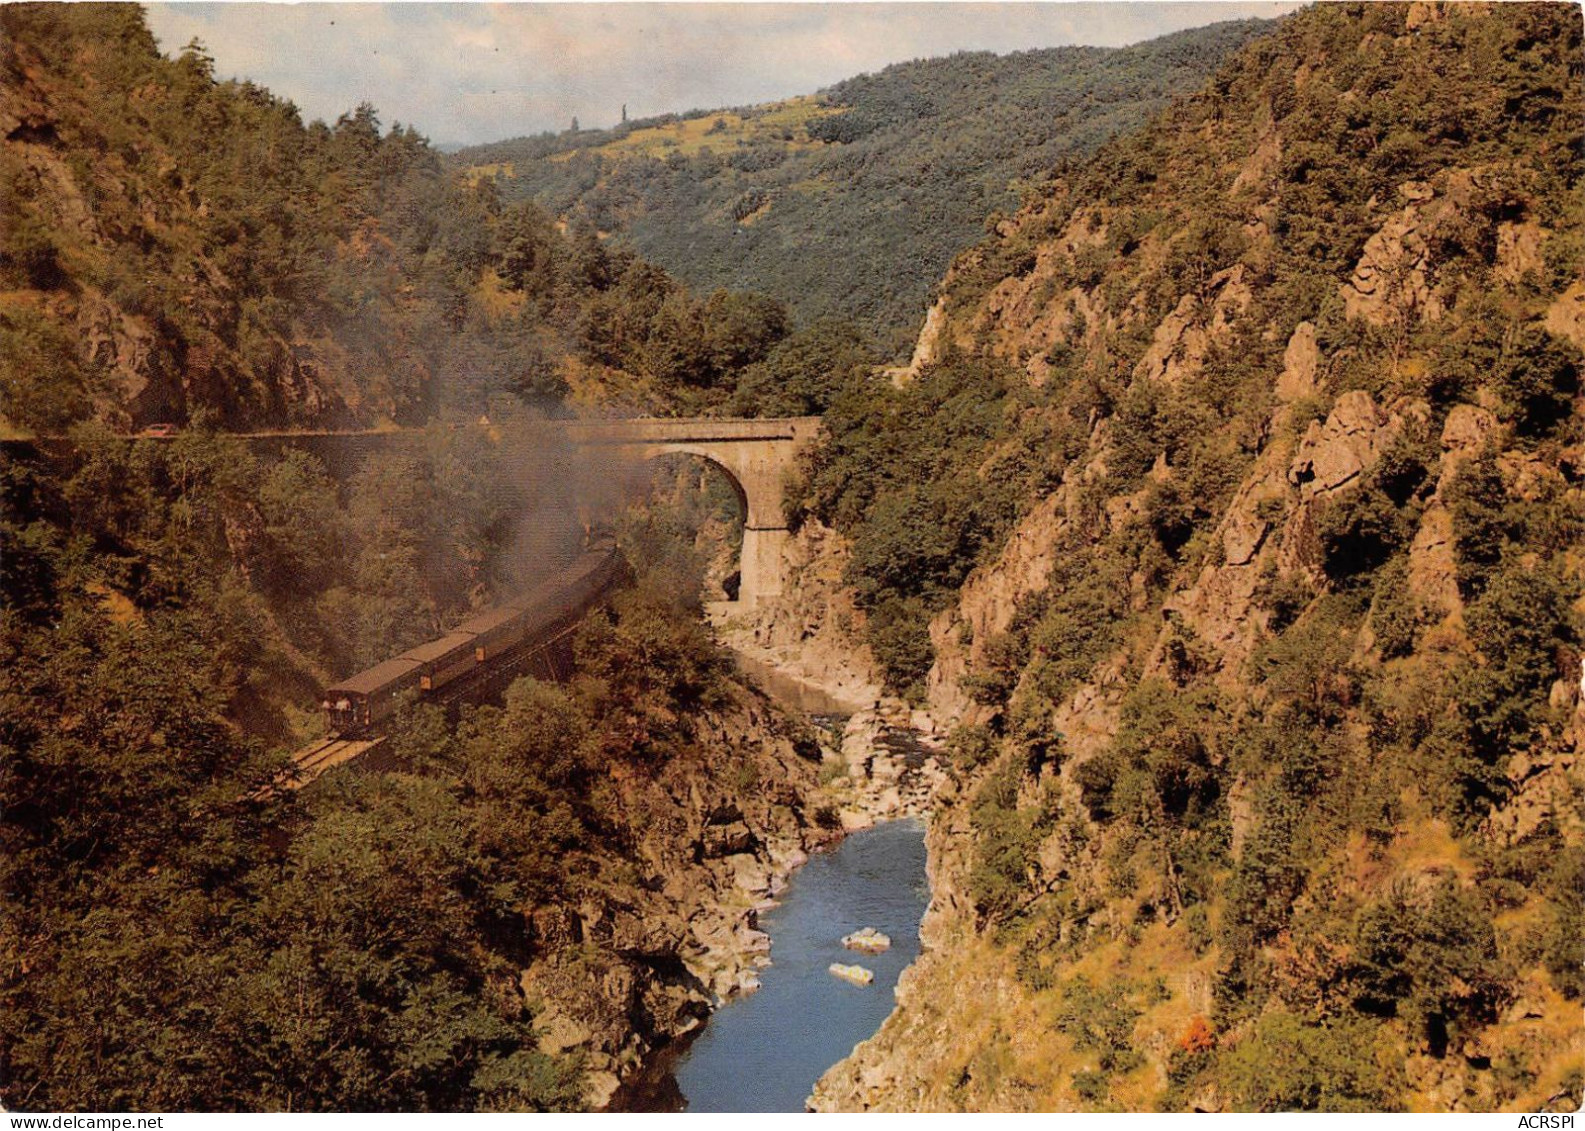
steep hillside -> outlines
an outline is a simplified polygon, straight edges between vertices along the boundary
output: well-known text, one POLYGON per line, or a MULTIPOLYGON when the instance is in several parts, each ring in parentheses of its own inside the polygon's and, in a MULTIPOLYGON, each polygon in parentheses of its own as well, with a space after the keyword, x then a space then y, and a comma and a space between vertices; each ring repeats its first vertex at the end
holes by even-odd
POLYGON ((7 1110, 545 1110, 599 1105, 655 1046, 696 1027, 716 1000, 749 985, 768 945, 752 914, 822 833, 807 820, 818 749, 760 695, 741 686, 683 594, 700 579, 654 573, 591 614, 579 628, 574 679, 561 686, 520 679, 498 707, 472 707, 455 726, 429 704, 408 708, 387 727, 398 763, 388 772, 333 771, 301 793, 265 790, 285 761, 261 742, 260 702, 293 689, 306 710, 323 682, 300 673, 316 633, 383 629, 425 635, 410 565, 444 551, 467 559, 488 549, 467 505, 406 465, 354 495, 353 515, 381 531, 381 550, 350 540, 359 584, 374 570, 394 584, 374 601, 332 585, 336 501, 303 460, 247 467, 240 445, 189 435, 120 467, 134 494, 101 479, 117 445, 107 440, 60 489, 37 465, 7 461, 3 493, 4 587, 0 592, 0 729, 7 814, 0 832, 0 1010, 0 1095, 7 1110), (430 544, 403 500, 446 512, 451 525, 430 544))
POLYGON ((1064 179, 952 267, 911 383, 843 387, 826 415, 833 439, 809 470, 809 513, 851 541, 848 574, 876 654, 892 680, 956 727, 957 783, 941 794, 931 838, 936 889, 923 960, 884 1030, 820 1085, 821 1107, 1077 1109, 1577 1109, 1585 1070, 1580 1008, 1585 868, 1580 671, 1585 555, 1581 377, 1585 306, 1580 11, 1566 5, 1320 5, 1291 17, 1222 70, 1202 92, 1064 179))
POLYGON ((215 82, 212 62, 197 44, 166 60, 132 5, 11 5, 0 13, 0 430, 53 434, 91 416, 119 428, 209 416, 223 427, 413 424, 443 412, 476 415, 497 398, 552 406, 560 397, 662 411, 758 358, 786 331, 786 313, 769 300, 722 294, 698 301, 663 271, 599 244, 590 233, 566 235, 533 206, 504 207, 489 184, 471 185, 451 171, 412 126, 383 130, 374 109, 364 104, 331 125, 303 123, 294 105, 250 83, 215 82))
POLYGON ((517 681, 498 704, 465 708, 460 719, 411 703, 389 725, 394 770, 337 769, 297 793, 273 788, 291 750, 323 730, 322 687, 427 639, 542 576, 579 543, 587 516, 616 511, 622 475, 514 431, 521 418, 571 398, 673 409, 707 381, 751 363, 779 338, 786 319, 774 302, 722 293, 698 301, 660 270, 457 182, 411 130, 382 131, 368 107, 327 128, 254 86, 215 83, 201 50, 162 60, 134 7, 6 5, 0 12, 0 408, 6 432, 67 433, 68 443, 8 443, 0 465, 0 910, 0 1105, 15 1110, 521 1110, 598 1105, 654 1046, 695 1027, 717 998, 749 986, 767 945, 752 916, 813 841, 816 744, 735 675, 701 624, 698 572, 653 529, 624 532, 638 577, 580 623, 568 682, 517 681), (232 434, 234 426, 410 422, 485 409, 488 428, 436 422, 373 442, 265 443, 232 434), (183 424, 175 436, 130 438, 125 430, 155 420, 183 424))
POLYGON ((774 295, 805 322, 828 316, 853 318, 877 336, 887 353, 897 351, 916 333, 932 286, 955 254, 979 239, 986 215, 1018 206, 1020 187, 1043 178, 1066 159, 1084 157, 1107 139, 1140 124, 1173 97, 1195 89, 1224 57, 1261 30, 1257 20, 1186 31, 1125 49, 1063 48, 998 56, 975 52, 900 64, 785 103, 632 122, 615 129, 520 139, 462 150, 454 160, 495 179, 506 199, 530 198, 567 219, 584 218, 603 231, 614 232, 695 287, 747 289, 774 295))

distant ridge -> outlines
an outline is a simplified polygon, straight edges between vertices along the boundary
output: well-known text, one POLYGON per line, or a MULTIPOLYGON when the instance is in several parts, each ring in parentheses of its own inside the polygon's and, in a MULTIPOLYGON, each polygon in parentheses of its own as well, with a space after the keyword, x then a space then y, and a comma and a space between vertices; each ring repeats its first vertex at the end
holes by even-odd
POLYGON ((532 199, 564 220, 616 235, 696 288, 750 289, 780 298, 803 323, 825 316, 850 317, 874 332, 888 352, 904 355, 928 307, 931 289, 956 254, 980 239, 990 213, 1017 209, 1021 188, 1040 181, 1065 161, 1084 158, 1111 137, 1135 128, 1175 97, 1196 89, 1229 54, 1272 25, 1254 20, 1216 24, 1125 48, 1061 47, 999 56, 981 52, 903 63, 843 81, 814 95, 754 107, 698 111, 627 122, 613 129, 545 134, 462 149, 451 159, 495 180, 506 199, 532 199))

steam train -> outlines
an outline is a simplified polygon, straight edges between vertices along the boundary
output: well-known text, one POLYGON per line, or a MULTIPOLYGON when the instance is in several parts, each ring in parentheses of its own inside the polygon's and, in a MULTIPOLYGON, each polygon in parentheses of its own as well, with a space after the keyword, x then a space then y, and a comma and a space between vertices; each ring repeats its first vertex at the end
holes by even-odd
POLYGON ((322 705, 329 733, 345 737, 363 733, 394 713, 410 691, 425 697, 506 655, 553 640, 573 626, 620 579, 624 562, 613 539, 605 539, 586 550, 568 568, 503 604, 478 613, 438 639, 416 647, 325 689, 322 705))

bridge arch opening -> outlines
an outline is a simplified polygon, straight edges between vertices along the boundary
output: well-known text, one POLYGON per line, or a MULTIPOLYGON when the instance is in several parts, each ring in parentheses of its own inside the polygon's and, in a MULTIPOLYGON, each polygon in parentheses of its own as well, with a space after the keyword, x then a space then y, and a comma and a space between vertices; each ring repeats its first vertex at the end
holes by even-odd
POLYGON ((603 449, 635 463, 669 452, 699 455, 725 469, 737 487, 746 511, 743 524, 740 604, 752 608, 781 596, 785 568, 784 556, 790 537, 784 511, 784 488, 787 472, 793 467, 799 452, 818 437, 822 424, 818 417, 794 418, 648 418, 576 421, 558 425, 575 448, 603 449))
POLYGON ((704 572, 701 600, 738 602, 742 594, 743 549, 744 533, 750 511, 748 494, 740 480, 721 461, 702 451, 670 450, 647 454, 649 505, 670 516, 690 550, 697 555, 704 572))

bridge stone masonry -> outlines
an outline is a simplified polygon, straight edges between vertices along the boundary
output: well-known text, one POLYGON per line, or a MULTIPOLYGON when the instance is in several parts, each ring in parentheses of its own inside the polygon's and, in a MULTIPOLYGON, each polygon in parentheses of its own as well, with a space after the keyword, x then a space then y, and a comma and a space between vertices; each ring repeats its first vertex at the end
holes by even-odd
MULTIPOLYGON (((553 431, 573 449, 600 453, 608 458, 636 463, 670 454, 686 454, 703 458, 723 471, 739 496, 744 522, 739 601, 747 609, 782 595, 784 582, 783 553, 790 535, 785 516, 785 482, 801 451, 815 442, 822 428, 821 417, 748 419, 696 417, 542 421, 520 431, 510 443, 531 442, 537 429, 553 431)), ((296 447, 319 454, 335 474, 349 474, 368 453, 407 445, 421 451, 427 431, 422 428, 351 431, 270 431, 230 434, 244 439, 261 454, 296 447)), ((0 441, 2 454, 40 453, 64 460, 72 448, 66 436, 0 441)), ((174 433, 142 433, 124 437, 135 443, 167 444, 175 441, 174 433)))
POLYGON ((575 448, 598 451, 637 462, 671 454, 686 454, 703 458, 722 470, 740 497, 744 520, 739 602, 748 609, 781 595, 784 586, 783 553, 790 535, 785 516, 785 482, 801 451, 817 439, 823 422, 819 417, 753 419, 723 418, 654 418, 558 422, 557 426, 575 448))

